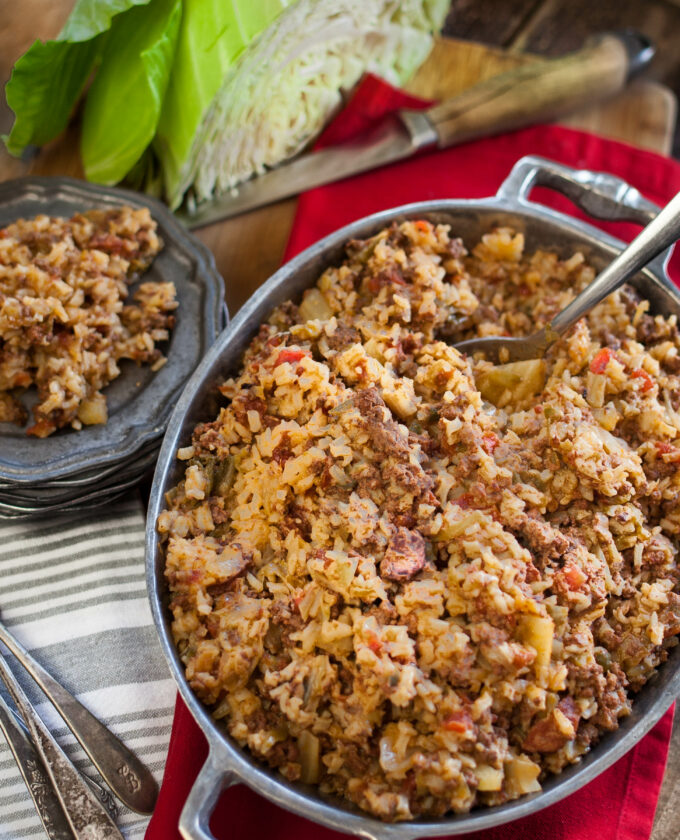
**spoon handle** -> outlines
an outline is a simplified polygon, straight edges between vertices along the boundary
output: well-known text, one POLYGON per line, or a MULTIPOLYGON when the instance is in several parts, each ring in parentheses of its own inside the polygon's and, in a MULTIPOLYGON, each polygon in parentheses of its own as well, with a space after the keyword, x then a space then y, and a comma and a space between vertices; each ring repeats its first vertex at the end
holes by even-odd
POLYGON ((30 703, 1 654, 0 657, 0 676, 22 715, 38 752, 76 840, 123 840, 122 836, 105 808, 86 784, 30 703))
POLYGON ((640 233, 620 255, 615 259, 563 310, 553 319, 546 331, 549 336, 561 336, 593 307, 617 289, 660 253, 672 245, 680 236, 680 193, 678 193, 640 233))
POLYGON ((44 768, 38 753, 27 734, 15 719, 12 711, 2 696, 0 696, 0 727, 5 737, 36 808, 39 817, 49 840, 74 840, 74 836, 55 792, 48 774, 44 768))
POLYGON ((0 622, 0 641, 4 643, 39 686, 54 706, 82 746, 103 778, 117 797, 131 809, 139 813, 152 814, 158 791, 156 782, 147 767, 108 729, 46 671, 11 634, 4 625, 0 622))

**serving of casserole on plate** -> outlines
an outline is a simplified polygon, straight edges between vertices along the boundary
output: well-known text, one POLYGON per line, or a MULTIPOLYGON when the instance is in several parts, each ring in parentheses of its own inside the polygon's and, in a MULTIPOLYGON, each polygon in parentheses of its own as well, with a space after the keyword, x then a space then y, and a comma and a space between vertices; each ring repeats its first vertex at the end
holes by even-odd
POLYGON ((166 341, 175 322, 176 294, 174 283, 143 282, 128 302, 128 285, 148 268, 163 246, 148 208, 135 209, 124 205, 117 209, 84 212, 68 219, 43 215, 18 220, 0 230, 0 293, 3 299, 0 314, 0 421, 24 424, 28 415, 16 392, 36 384, 38 401, 33 407, 34 420, 26 433, 43 438, 68 425, 76 429, 107 422, 106 398, 103 389, 120 374, 119 361, 124 358, 151 365, 155 371, 167 360, 155 344, 166 341))
POLYGON ((91 185, 68 178, 22 178, 0 185, 0 504, 0 516, 25 517, 46 511, 91 507, 113 500, 137 483, 153 463, 171 410, 185 383, 225 322, 223 283, 209 251, 181 227, 162 204, 132 191, 91 185))

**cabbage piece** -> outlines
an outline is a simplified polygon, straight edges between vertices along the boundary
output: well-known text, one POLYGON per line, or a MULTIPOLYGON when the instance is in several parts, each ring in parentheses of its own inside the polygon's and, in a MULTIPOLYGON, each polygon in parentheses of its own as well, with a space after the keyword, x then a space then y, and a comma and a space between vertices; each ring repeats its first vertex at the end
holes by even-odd
POLYGON ((9 152, 18 156, 29 144, 42 145, 63 131, 93 69, 101 57, 113 18, 135 6, 148 4, 150 0, 78 0, 57 39, 45 42, 36 41, 16 63, 6 87, 7 102, 16 115, 10 135, 4 138, 9 152))
POLYGON ((114 184, 122 180, 137 163, 154 136, 173 61, 182 12, 182 0, 155 0, 148 5, 131 9, 127 14, 116 17, 107 38, 100 67, 88 92, 82 119, 81 152, 85 173, 88 179, 99 183, 114 184))
POLYGON ((342 90, 351 88, 366 70, 375 73, 396 85, 403 84, 427 56, 432 46, 432 32, 439 29, 449 7, 449 0, 337 0, 331 4, 322 0, 299 0, 281 11, 285 3, 274 0, 235 0, 225 3, 218 0, 186 0, 175 62, 153 145, 162 167, 166 200, 176 208, 190 189, 190 202, 204 201, 298 152, 318 133, 327 119, 342 102, 342 90))
POLYGON ((267 28, 288 5, 287 0, 183 0, 183 13, 173 65, 160 116, 153 148, 162 165, 162 175, 167 195, 173 197, 174 207, 180 203, 185 187, 188 165, 196 145, 196 137, 206 113, 230 69, 257 35, 267 28))

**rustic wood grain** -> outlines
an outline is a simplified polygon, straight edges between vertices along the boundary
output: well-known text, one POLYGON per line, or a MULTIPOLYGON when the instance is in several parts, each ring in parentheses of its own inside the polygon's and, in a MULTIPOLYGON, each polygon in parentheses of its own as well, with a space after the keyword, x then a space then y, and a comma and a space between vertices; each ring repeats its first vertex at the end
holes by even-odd
POLYGON ((19 0, 0 0, 0 81, 2 88, 0 95, 0 132, 5 133, 11 128, 12 114, 6 103, 4 92, 4 81, 9 78, 11 69, 17 58, 25 52, 36 39, 47 40, 54 37, 61 29, 75 0, 19 0))
POLYGON ((601 104, 596 104, 560 120, 561 124, 588 131, 655 151, 667 155, 671 154, 676 126, 678 105, 676 95, 666 86, 660 83, 641 79, 633 82, 624 93, 601 104))
POLYGON ((195 232, 199 239, 205 243, 215 255, 217 266, 225 281, 227 306, 232 316, 256 289, 280 266, 293 222, 297 203, 296 197, 258 209, 232 220, 211 225, 195 232))
MULTIPOLYGON (((677 103, 675 95, 665 86, 653 81, 639 80, 629 86, 625 91, 603 103, 598 103, 561 119, 560 123, 640 146, 665 154, 670 153, 676 122, 677 103)), ((536 60, 536 56, 489 47, 482 44, 446 38, 437 41, 430 59, 423 65, 407 86, 408 91, 424 98, 442 99, 457 95, 478 82, 536 60)))
MULTIPOLYGON (((539 12, 533 17, 517 36, 512 44, 514 48, 542 54, 555 55, 578 48, 589 35, 596 32, 631 27, 640 31, 652 39, 657 48, 657 55, 646 77, 667 83, 674 91, 680 89, 680 54, 678 47, 680 28, 680 3, 674 6, 665 0, 617 0, 613 2, 594 2, 590 0, 544 0, 539 12)), ((495 7, 499 8, 503 5, 497 2, 495 7)))
POLYGON ((489 8, 490 4, 476 0, 455 0, 443 28, 443 33, 448 36, 502 46, 510 42, 534 10, 541 5, 541 0, 503 0, 502 8, 497 4, 498 8, 489 8))

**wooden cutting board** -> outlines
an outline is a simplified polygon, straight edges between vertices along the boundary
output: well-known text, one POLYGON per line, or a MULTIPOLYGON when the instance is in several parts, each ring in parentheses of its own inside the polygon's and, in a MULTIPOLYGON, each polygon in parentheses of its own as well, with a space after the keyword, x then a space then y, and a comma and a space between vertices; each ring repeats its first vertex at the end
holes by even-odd
MULTIPOLYGON (((214 252, 218 267, 226 282, 228 307, 232 315, 258 286, 279 266, 294 217, 296 199, 291 199, 230 220, 212 225, 197 232, 198 237, 214 252)), ((670 151, 676 115, 676 98, 668 88, 656 82, 636 81, 625 91, 606 103, 593 106, 562 121, 562 123, 645 147, 664 154, 670 151)), ((529 62, 543 60, 535 56, 491 48, 476 43, 440 37, 436 43, 431 55, 408 86, 409 91, 424 98, 439 99, 453 96, 487 78, 529 62)), ((66 174, 81 177, 82 173, 77 153, 77 126, 72 126, 65 137, 52 144, 31 161, 24 162, 11 158, 4 150, 0 151, 0 180, 24 174, 66 174)), ((18 29, 26 24, 24 16, 15 19, 16 37, 5 27, 0 39, 5 48, 0 69, 8 72, 7 60, 14 60, 25 45, 26 37, 18 29)))

